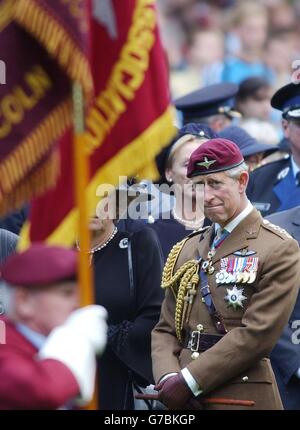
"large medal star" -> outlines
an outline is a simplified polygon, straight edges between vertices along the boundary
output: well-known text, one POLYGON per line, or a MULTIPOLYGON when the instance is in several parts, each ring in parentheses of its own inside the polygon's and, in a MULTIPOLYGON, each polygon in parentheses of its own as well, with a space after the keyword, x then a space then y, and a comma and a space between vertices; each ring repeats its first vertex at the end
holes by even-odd
POLYGON ((234 311, 235 310, 239 308, 243 308, 243 304, 242 302, 247 299, 247 297, 243 295, 244 288, 239 290, 235 285, 232 289, 225 289, 227 290, 227 294, 225 297, 225 299, 228 303, 228 307, 233 307, 234 311))
POLYGON ((195 163, 199 166, 202 166, 206 168, 208 170, 212 164, 213 164, 217 161, 215 160, 208 160, 208 158, 206 157, 204 157, 204 161, 203 162, 199 162, 195 163))

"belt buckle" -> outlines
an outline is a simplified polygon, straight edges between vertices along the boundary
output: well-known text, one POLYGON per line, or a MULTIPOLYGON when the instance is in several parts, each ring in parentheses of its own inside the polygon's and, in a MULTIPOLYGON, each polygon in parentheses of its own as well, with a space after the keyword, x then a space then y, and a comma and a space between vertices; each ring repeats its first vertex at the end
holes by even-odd
POLYGON ((193 352, 198 352, 200 344, 200 337, 201 335, 200 331, 196 330, 191 333, 191 345, 190 350, 193 352), (196 342, 196 347, 195 345, 196 342))

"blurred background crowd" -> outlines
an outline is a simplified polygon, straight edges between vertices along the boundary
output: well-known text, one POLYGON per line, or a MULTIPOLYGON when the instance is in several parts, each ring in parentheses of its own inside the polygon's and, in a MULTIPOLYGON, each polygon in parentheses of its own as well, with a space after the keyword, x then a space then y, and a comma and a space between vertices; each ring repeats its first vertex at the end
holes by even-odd
MULTIPOLYGON (((266 81, 265 88, 258 88, 254 95, 260 107, 258 110, 254 104, 255 116, 264 121, 269 122, 275 126, 276 131, 280 133, 279 129, 280 113, 271 109, 270 99, 274 91, 291 80, 292 68, 292 62, 300 58, 300 38, 298 37, 300 28, 300 3, 295 0, 256 0, 252 1, 242 0, 158 0, 161 37, 165 48, 170 71, 171 94, 174 99, 192 91, 208 85, 223 82, 230 82, 239 84, 249 77, 258 76, 266 81)), ((277 138, 271 127, 265 124, 264 134, 269 134, 270 143, 276 143, 277 138)), ((251 130, 251 123, 247 130, 251 130)))
POLYGON ((295 0, 256 0, 252 1, 242 0, 158 0, 158 5, 162 40, 166 50, 171 75, 172 93, 176 97, 205 85, 226 81, 237 83, 250 76, 258 75, 267 79, 271 86, 275 89, 285 84, 290 78, 292 61, 299 59, 300 49, 300 41, 298 36, 300 28, 300 3, 295 0))

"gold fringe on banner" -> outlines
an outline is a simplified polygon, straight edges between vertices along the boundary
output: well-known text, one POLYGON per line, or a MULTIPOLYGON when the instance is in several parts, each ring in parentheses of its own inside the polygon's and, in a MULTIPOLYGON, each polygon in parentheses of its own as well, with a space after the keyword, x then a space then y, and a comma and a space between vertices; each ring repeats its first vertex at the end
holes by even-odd
MULTIPOLYGON (((0 175, 1 179, 0 190, 0 215, 4 215, 6 210, 12 210, 26 201, 28 197, 28 191, 24 194, 23 202, 20 190, 25 188, 20 182, 42 158, 49 150, 55 141, 71 126, 72 120, 72 108, 71 99, 66 99, 47 116, 32 133, 21 142, 5 159, 0 165, 0 175), (17 206, 13 206, 16 202, 17 206)), ((43 187, 43 191, 47 190, 46 181, 43 187)), ((38 184, 33 187, 38 190, 38 184)), ((29 198, 35 195, 33 189, 33 193, 29 198)))
POLYGON ((0 7, 0 32, 2 32, 12 20, 13 16, 13 8, 15 4, 15 0, 5 0, 1 2, 0 7))
POLYGON ((34 35, 36 39, 40 41, 50 54, 57 60, 60 65, 67 73, 72 80, 79 81, 83 88, 88 101, 93 94, 93 80, 88 60, 63 26, 56 18, 38 5, 35 0, 17 0, 15 4, 14 19, 29 32, 34 35))
MULTIPOLYGON (((117 184, 120 175, 125 176, 134 176, 146 166, 153 164, 153 160, 158 153, 169 143, 176 133, 176 128, 172 125, 174 118, 174 111, 173 107, 168 107, 166 111, 143 132, 135 139, 121 150, 106 163, 96 172, 88 186, 87 195, 89 214, 94 216, 98 202, 100 197, 96 195, 97 187, 102 184, 106 183, 111 184, 117 184)), ((76 222, 78 221, 78 212, 76 208, 73 208, 56 229, 47 239, 47 242, 53 244, 62 244, 66 246, 72 246, 77 238, 76 222)), ((18 246, 19 249, 24 249, 28 247, 30 243, 29 231, 30 227, 27 222, 23 227, 21 233, 21 237, 18 246)))
POLYGON ((0 202, 0 213, 4 214, 13 208, 20 207, 24 202, 32 199, 32 195, 40 195, 50 188, 55 186, 57 176, 60 170, 59 155, 59 151, 57 150, 52 154, 30 175, 11 193, 5 197, 6 198, 0 202))

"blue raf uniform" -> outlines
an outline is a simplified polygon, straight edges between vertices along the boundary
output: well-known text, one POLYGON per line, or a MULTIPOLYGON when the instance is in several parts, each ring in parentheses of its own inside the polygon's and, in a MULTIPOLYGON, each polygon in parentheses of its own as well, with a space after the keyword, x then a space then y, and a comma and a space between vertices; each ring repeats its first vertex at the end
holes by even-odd
MULTIPOLYGON (((300 410, 300 332, 297 337, 298 323, 295 327, 295 322, 300 320, 300 293, 299 291, 295 306, 288 323, 283 332, 283 333, 271 354, 271 362, 279 389, 283 404, 285 409, 295 409, 300 410)), ((281 213, 271 215, 268 219, 274 224, 276 224, 288 231, 300 244, 300 206, 281 213)))
MULTIPOLYGON (((261 211, 263 216, 290 209, 300 204, 300 168, 295 161, 293 154, 293 145, 291 148, 292 154, 288 155, 284 158, 256 169, 250 176, 247 192, 248 197, 256 208, 261 211)), ((271 99, 271 105, 275 108, 281 110, 283 119, 298 126, 300 131, 300 85, 288 84, 277 91, 271 99)))
POLYGON ((288 155, 283 158, 283 159, 275 161, 259 168, 250 174, 250 178, 247 190, 247 194, 249 199, 256 208, 265 216, 278 212, 292 208, 300 204, 300 193, 299 180, 297 175, 300 169, 292 162, 292 157, 288 155))

